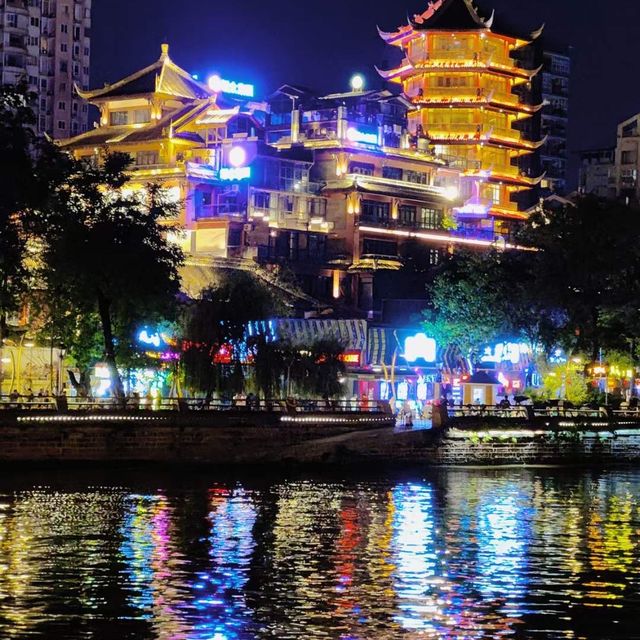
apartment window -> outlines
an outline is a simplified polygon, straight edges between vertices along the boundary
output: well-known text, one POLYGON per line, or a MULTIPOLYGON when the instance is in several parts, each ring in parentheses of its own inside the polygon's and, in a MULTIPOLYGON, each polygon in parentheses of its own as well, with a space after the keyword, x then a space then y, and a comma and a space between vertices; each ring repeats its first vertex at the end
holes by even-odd
POLYGON ((363 200, 361 204, 361 218, 369 221, 384 222, 388 222, 389 218, 390 208, 389 203, 376 201, 363 200))
POLYGON ((62 130, 66 129, 66 123, 63 121, 58 121, 58 129, 62 130))
POLYGON ((78 111, 78 103, 74 101, 73 104, 72 109, 75 115, 78 111))
POLYGON ((17 14, 9 13, 6 16, 6 21, 8 26, 11 27, 17 27, 18 20, 17 19, 17 14))
POLYGON ((38 82, 38 81, 37 77, 33 76, 29 76, 28 81, 30 86, 37 86, 38 82))
POLYGON ((110 113, 110 125, 127 125, 129 122, 129 115, 127 111, 114 111, 110 113))
POLYGON ((68 45, 65 43, 61 43, 60 47, 60 51, 63 53, 66 53, 68 50, 68 45))
POLYGON ((59 101, 58 104, 58 109, 61 110, 66 110, 66 103, 63 101, 59 101))
POLYGON ((42 110, 46 109, 46 98, 41 98, 40 103, 40 107, 42 110))
POLYGON ((441 224, 442 216, 442 211, 436 209, 425 207, 421 207, 421 227, 428 229, 436 229, 440 228, 441 224))
POLYGON ((372 164, 356 162, 350 163, 349 172, 355 174, 369 176, 373 176, 375 167, 372 164))
POLYGON ((61 33, 66 34, 68 33, 68 25, 64 24, 61 24, 61 33))
POLYGON ((83 71, 84 75, 88 76, 89 74, 89 67, 85 66, 84 68, 83 66, 83 71))
POLYGON ((33 27, 39 27, 40 25, 40 21, 38 17, 31 17, 30 20, 30 25, 33 27))
POLYGON ((41 79, 40 84, 42 90, 46 90, 47 88, 47 80, 45 79, 41 79))
POLYGON ((158 153, 155 151, 141 151, 136 154, 136 165, 141 166, 158 165, 158 153))
POLYGON ((36 36, 29 36, 28 41, 29 46, 38 46, 39 42, 39 38, 36 36))
POLYGON ((397 167, 384 166, 382 170, 382 174, 383 178, 391 179, 396 180, 402 180, 402 169, 397 167))
POLYGON ((78 133, 78 124, 75 120, 72 124, 72 131, 74 134, 78 133))
POLYGON ((60 72, 62 72, 64 73, 68 72, 68 62, 66 61, 61 61, 60 64, 60 72))
POLYGON ((628 150, 626 151, 622 151, 621 158, 621 164, 635 164, 637 161, 637 150, 628 150))
POLYGON ((74 45, 73 49, 73 53, 76 57, 80 55, 80 49, 79 45, 74 45))
POLYGON ((84 47, 84 54, 85 56, 89 56, 90 55, 90 51, 89 47, 84 47))
POLYGON ((41 117, 39 121, 39 127, 41 131, 44 131, 46 128, 46 119, 45 117, 41 117))
POLYGON ((73 30, 73 36, 74 40, 79 40, 80 38, 80 28, 79 26, 75 26, 73 30))

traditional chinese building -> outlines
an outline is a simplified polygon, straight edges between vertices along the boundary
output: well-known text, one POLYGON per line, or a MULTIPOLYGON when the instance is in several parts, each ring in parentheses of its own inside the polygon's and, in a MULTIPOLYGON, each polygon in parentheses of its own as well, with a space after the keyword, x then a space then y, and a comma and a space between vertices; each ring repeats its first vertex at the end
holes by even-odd
POLYGON ((536 114, 543 104, 527 104, 526 92, 518 89, 530 83, 540 69, 527 69, 517 54, 541 35, 541 29, 527 36, 519 35, 499 24, 494 15, 482 17, 470 0, 436 0, 424 13, 416 15, 406 25, 391 33, 379 32, 387 43, 401 48, 405 56, 398 68, 380 72, 383 78, 401 85, 414 108, 408 114, 409 128, 418 145, 428 143, 434 145, 436 153, 462 169, 464 177, 462 185, 465 204, 455 211, 462 227, 490 229, 506 233, 511 222, 525 219, 527 215, 514 200, 517 194, 538 184, 542 176, 527 176, 518 166, 521 156, 536 152, 545 141, 527 139, 518 124, 536 114))

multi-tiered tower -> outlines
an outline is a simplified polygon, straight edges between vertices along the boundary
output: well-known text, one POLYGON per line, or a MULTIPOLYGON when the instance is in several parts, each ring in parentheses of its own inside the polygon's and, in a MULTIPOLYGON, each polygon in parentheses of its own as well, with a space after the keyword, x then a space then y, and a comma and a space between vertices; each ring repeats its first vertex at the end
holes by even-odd
POLYGON ((405 93, 415 107, 409 114, 409 129, 415 135, 418 146, 433 144, 437 153, 464 170, 463 195, 465 204, 458 209, 460 225, 503 231, 508 229, 509 221, 527 218, 513 199, 516 194, 537 184, 541 177, 526 175, 518 166, 518 159, 537 150, 545 141, 527 139, 518 126, 519 122, 536 114, 543 105, 529 103, 527 87, 540 69, 526 69, 517 61, 518 51, 539 37, 541 30, 526 37, 518 36, 497 24, 493 14, 488 18, 482 18, 470 0, 437 0, 423 13, 415 16, 404 26, 392 33, 379 32, 385 41, 402 49, 406 56, 398 68, 380 72, 384 78, 402 85, 405 93))

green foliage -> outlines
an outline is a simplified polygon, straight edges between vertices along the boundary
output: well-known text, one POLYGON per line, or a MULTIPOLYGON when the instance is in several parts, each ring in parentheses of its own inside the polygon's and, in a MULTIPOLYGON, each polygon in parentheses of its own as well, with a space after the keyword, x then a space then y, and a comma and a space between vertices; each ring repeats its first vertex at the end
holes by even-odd
POLYGON ((30 105, 33 98, 24 88, 0 87, 0 213, 0 341, 7 335, 6 316, 19 308, 21 295, 29 288, 29 277, 27 265, 27 237, 24 227, 33 208, 38 205, 38 196, 41 192, 37 170, 40 145, 33 132, 35 117, 30 105))
POLYGON ((425 322, 431 335, 441 344, 456 344, 466 353, 503 335, 505 331, 506 319, 502 308, 498 286, 500 279, 497 269, 499 264, 494 254, 460 253, 451 258, 443 267, 441 272, 430 287, 431 308, 425 312, 425 322))
POLYGON ((332 338, 323 338, 315 341, 308 345, 294 344, 287 341, 269 341, 260 336, 254 343, 255 352, 254 363, 256 386, 265 397, 273 397, 278 394, 288 396, 296 393, 308 397, 328 399, 342 394, 344 390, 340 380, 345 374, 346 368, 341 358, 344 352, 344 345, 339 341, 332 338))
MULTIPOLYGON (((285 314, 286 310, 280 297, 276 297, 274 288, 250 272, 234 271, 220 271, 214 284, 202 292, 200 298, 187 304, 182 313, 179 332, 184 346, 182 365, 187 387, 211 397, 214 392, 233 394, 242 390, 245 376, 242 365, 243 357, 241 351, 247 323, 285 314), (231 361, 227 363, 214 361, 223 347, 229 350, 231 361)), ((262 383, 270 389, 274 382, 266 382, 263 378, 262 383)))
POLYGON ((117 397, 123 396, 122 384, 117 370, 126 354, 133 357, 136 351, 134 343, 136 329, 143 324, 153 324, 172 317, 175 312, 180 284, 178 270, 183 258, 181 250, 167 241, 166 232, 171 228, 161 221, 177 216, 177 205, 169 202, 163 190, 152 185, 145 195, 127 193, 122 189, 128 181, 125 171, 130 161, 128 156, 115 154, 107 157, 103 166, 93 167, 81 162, 70 162, 65 178, 51 193, 46 206, 33 226, 42 243, 40 280, 44 283, 52 316, 51 323, 60 339, 66 342, 78 362, 85 363, 96 357, 95 328, 99 326, 102 337, 102 358, 110 368, 117 397))

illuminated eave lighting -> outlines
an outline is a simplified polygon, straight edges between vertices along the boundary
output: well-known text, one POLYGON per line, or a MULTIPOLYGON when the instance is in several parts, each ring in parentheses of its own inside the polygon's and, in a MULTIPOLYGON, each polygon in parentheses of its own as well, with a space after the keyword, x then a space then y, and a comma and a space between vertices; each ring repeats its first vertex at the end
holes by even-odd
MULTIPOLYGON (((496 245, 495 241, 470 238, 459 238, 454 236, 442 235, 434 233, 404 231, 400 230, 378 229, 380 228, 365 226, 360 226, 360 231, 374 234, 408 238, 413 238, 425 240, 430 240, 447 244, 456 244, 489 248, 496 245)), ((526 251, 538 251, 537 249, 509 243, 505 243, 504 247, 507 249, 514 249, 526 251)))

